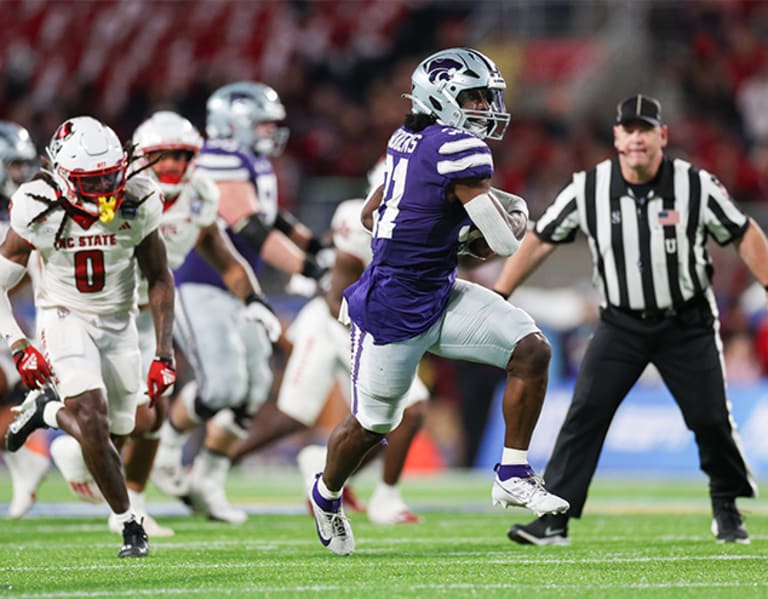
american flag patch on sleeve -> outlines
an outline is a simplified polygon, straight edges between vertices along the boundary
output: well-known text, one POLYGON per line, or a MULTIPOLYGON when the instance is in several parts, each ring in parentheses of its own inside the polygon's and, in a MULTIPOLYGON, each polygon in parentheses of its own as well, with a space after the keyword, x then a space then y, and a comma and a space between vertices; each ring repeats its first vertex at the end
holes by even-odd
POLYGON ((658 213, 658 221, 659 225, 663 226, 676 225, 680 222, 680 213, 676 210, 663 210, 658 213))

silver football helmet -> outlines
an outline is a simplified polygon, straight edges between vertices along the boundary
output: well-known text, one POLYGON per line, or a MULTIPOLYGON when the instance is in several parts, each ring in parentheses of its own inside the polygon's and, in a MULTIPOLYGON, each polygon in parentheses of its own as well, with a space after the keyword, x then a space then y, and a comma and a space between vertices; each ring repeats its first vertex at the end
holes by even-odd
POLYGON ((58 127, 46 149, 51 165, 51 169, 66 191, 64 197, 71 204, 80 210, 99 218, 104 222, 110 222, 123 199, 123 191, 126 181, 127 157, 118 137, 114 131, 103 123, 89 116, 70 118, 58 127))
POLYGON ((4 167, 4 174, 0 179, 0 191, 10 197, 18 186, 31 178, 37 163, 37 151, 27 130, 16 123, 9 121, 0 121, 0 160, 4 167))
POLYGON ((281 153, 288 139, 289 131, 287 127, 280 127, 276 125, 285 119, 286 111, 276 91, 265 84, 245 81, 228 84, 215 91, 207 100, 207 111, 206 134, 211 139, 232 139, 242 148, 263 156, 276 156, 281 153), (266 122, 271 127, 262 127, 266 122))
POLYGON ((412 76, 412 92, 403 96, 412 100, 412 112, 433 115, 439 123, 465 130, 481 138, 502 139, 510 122, 510 115, 506 110, 503 95, 506 83, 495 63, 478 51, 468 48, 452 48, 437 52, 424 60, 417 66, 412 76), (463 94, 472 91, 479 93, 489 103, 489 110, 472 110, 462 108, 463 94))
POLYGON ((141 164, 146 165, 148 160, 153 161, 162 154, 172 160, 159 160, 146 170, 156 181, 166 197, 172 198, 179 195, 183 186, 189 179, 191 171, 189 167, 202 148, 203 138, 195 126, 187 119, 172 111, 157 111, 142 123, 134 132, 132 140, 141 156, 141 164))

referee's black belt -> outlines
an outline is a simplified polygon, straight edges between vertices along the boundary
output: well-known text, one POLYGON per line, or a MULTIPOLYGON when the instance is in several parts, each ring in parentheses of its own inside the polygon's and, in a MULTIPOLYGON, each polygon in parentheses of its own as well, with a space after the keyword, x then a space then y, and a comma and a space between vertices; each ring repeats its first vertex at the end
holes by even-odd
POLYGON ((708 303, 704 293, 700 293, 689 300, 677 306, 658 309, 650 309, 636 310, 613 305, 609 305, 609 309, 617 311, 639 320, 651 323, 657 323, 684 313, 694 308, 702 306, 708 303))

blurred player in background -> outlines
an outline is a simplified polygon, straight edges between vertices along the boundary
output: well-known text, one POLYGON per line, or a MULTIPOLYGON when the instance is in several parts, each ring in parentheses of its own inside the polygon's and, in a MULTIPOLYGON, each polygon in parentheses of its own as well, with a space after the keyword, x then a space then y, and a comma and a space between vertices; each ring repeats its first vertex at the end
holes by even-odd
MULTIPOLYGON (((233 247, 216 222, 219 194, 216 184, 203 172, 195 168, 195 160, 203 144, 202 136, 187 119, 171 111, 160 111, 153 114, 138 127, 132 138, 137 159, 131 168, 144 170, 161 188, 164 202, 160 228, 166 244, 169 266, 176 269, 193 247, 221 275, 231 293, 243 302, 245 320, 268 324, 279 329, 279 322, 267 305, 251 269, 233 247)), ((151 408, 145 395, 137 408, 136 428, 124 450, 124 467, 128 492, 134 511, 143 518, 146 531, 151 536, 170 536, 174 531, 160 525, 146 513, 145 489, 152 467, 159 440, 157 432, 164 420, 167 407, 162 400, 151 408)), ((77 442, 73 438, 65 436, 56 439, 50 448, 53 458, 77 495, 86 500, 99 500, 98 491, 82 460, 77 442)), ((148 302, 146 280, 141 278, 139 288, 139 312, 137 323, 144 370, 148 370, 155 352, 155 342, 148 302)), ((114 518, 110 517, 110 530, 118 532, 114 518)))
MULTIPOLYGON (((349 329, 338 321, 343 290, 357 280, 371 260, 370 234, 359 221, 364 200, 351 199, 337 205, 331 224, 335 260, 330 272, 328 289, 307 303, 298 314, 285 335, 293 347, 285 369, 277 401, 264 403, 256 414, 247 439, 236 448, 233 459, 238 459, 292 433, 314 426, 335 383, 339 384, 349 404, 350 363, 349 329)), ((430 393, 416 376, 407 397, 403 420, 388 438, 382 477, 367 507, 368 516, 374 522, 382 524, 413 523, 420 520, 404 503, 398 485, 409 447, 423 420, 425 403, 430 393)), ((307 478, 322 470, 325 460, 325 447, 310 445, 299 452, 298 461, 302 474, 307 478)), ((349 508, 351 498, 344 495, 349 508)))
POLYGON ((0 332, 12 348, 15 365, 27 387, 41 389, 28 395, 6 435, 7 450, 16 452, 34 430, 43 427, 62 428, 79 440, 85 461, 122 530, 123 544, 118 557, 145 557, 150 549, 146 533, 132 511, 121 469, 120 447, 134 428, 136 407, 141 388, 141 361, 135 317, 137 263, 148 283, 148 299, 154 322, 157 349, 146 380, 151 404, 175 382, 172 342, 174 288, 159 227, 162 210, 161 195, 156 185, 144 175, 127 176, 127 157, 115 132, 94 118, 84 116, 69 119, 58 127, 47 149, 51 167, 20 187, 12 198, 11 227, 0 249, 0 332), (32 247, 39 252, 44 266, 36 298, 37 318, 44 355, 30 343, 13 316, 6 292, 22 278, 32 247))
MULTIPOLYGON (((13 122, 0 121, 0 239, 4 238, 8 227, 10 198, 19 186, 30 179, 37 167, 37 152, 26 129, 13 122)), ((10 518, 20 518, 31 508, 35 500, 37 488, 50 467, 46 432, 35 432, 15 453, 5 453, 4 458, 12 480, 13 496, 9 505, 8 514, 10 518)), ((6 430, 14 416, 11 407, 21 402, 26 391, 12 361, 10 351, 4 348, 0 352, 0 448, 4 450, 6 430)), ((30 272, 35 273, 36 254, 32 253, 30 260, 30 272)))
POLYGON ((5 175, 0 185, 0 195, 8 200, 22 183, 29 181, 37 168, 37 152, 28 132, 25 128, 16 123, 8 121, 0 121, 0 159, 4 167, 5 175))
POLYGON ((352 414, 331 433, 325 470, 316 476, 311 493, 318 538, 332 552, 343 555, 354 552, 354 534, 342 508, 341 488, 368 451, 401 422, 407 392, 423 354, 428 351, 449 358, 474 360, 507 370, 507 384, 504 394, 505 444, 492 489, 493 503, 525 506, 538 514, 560 512, 568 508, 567 502, 549 493, 528 464, 527 449, 545 396, 550 346, 528 315, 485 288, 456 278, 460 239, 468 238, 474 223, 490 250, 501 255, 511 255, 518 248, 527 224, 527 207, 522 199, 490 188, 494 162, 484 138, 502 139, 510 119, 503 102, 504 79, 492 61, 476 50, 457 48, 437 52, 418 65, 412 76, 412 111, 387 143, 385 183, 369 196, 364 211, 364 223, 373 220, 373 259, 359 280, 345 291, 340 318, 352 322, 352 414))
MULTIPOLYGON (((246 434, 251 417, 268 396, 272 383, 270 362, 275 335, 268 336, 262 327, 243 325, 244 310, 240 300, 227 291, 225 281, 193 251, 176 273, 179 297, 178 322, 183 349, 194 369, 196 382, 184 388, 172 405, 168 419, 161 429, 161 444, 156 460, 157 484, 177 496, 187 495, 196 509, 214 519, 240 524, 248 517, 245 511, 232 507, 226 497, 225 484, 231 465, 230 455, 234 447, 246 434), (202 423, 206 425, 205 445, 195 458, 189 480, 182 469, 182 450, 190 430, 202 423)), ((323 246, 308 230, 288 214, 278 211, 277 180, 269 158, 281 154, 289 132, 278 124, 285 119, 285 110, 274 89, 260 83, 239 82, 224 86, 213 93, 207 103, 207 140, 198 159, 198 166, 215 180, 221 193, 218 214, 227 227, 227 233, 235 246, 256 271, 262 258, 268 263, 286 272, 317 279, 324 273, 314 256, 323 246)))

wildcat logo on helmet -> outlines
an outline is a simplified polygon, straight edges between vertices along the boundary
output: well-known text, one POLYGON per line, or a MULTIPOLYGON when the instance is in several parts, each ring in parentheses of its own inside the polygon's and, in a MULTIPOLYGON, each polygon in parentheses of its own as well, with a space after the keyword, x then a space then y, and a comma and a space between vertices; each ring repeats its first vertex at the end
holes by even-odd
POLYGON ((248 100, 252 99, 251 95, 247 93, 239 91, 234 91, 229 94, 229 99, 231 103, 238 100, 248 100))
POLYGON ((459 61, 449 58, 442 57, 430 62, 426 67, 429 81, 433 83, 437 81, 449 81, 452 77, 455 70, 460 69, 464 66, 459 61))

